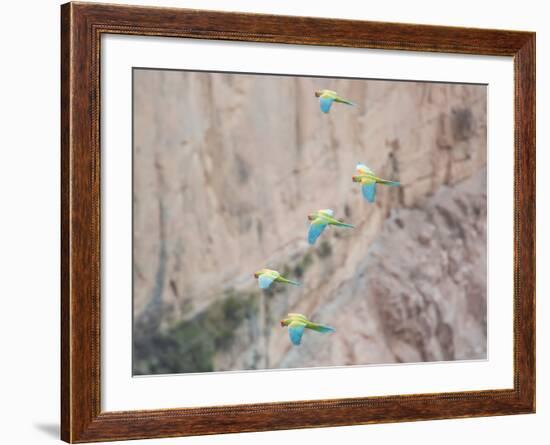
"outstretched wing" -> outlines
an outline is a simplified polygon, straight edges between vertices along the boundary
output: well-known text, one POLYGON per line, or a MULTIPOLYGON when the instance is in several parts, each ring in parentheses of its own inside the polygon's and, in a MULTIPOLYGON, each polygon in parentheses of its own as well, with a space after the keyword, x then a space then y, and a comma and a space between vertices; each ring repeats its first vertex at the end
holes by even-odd
POLYGON ((276 277, 274 274, 266 274, 264 273, 259 276, 258 280, 259 286, 261 289, 265 289, 269 288, 276 277))
POLYGON ((300 345, 302 336, 305 328, 306 327, 306 323, 299 321, 292 321, 288 326, 289 331, 289 335, 291 342, 295 345, 300 345))
POLYGON ((362 188, 362 193, 364 197, 368 202, 372 203, 375 201, 376 193, 376 182, 372 182, 368 183, 363 183, 362 188))
POLYGON ((321 111, 324 113, 328 113, 334 100, 335 99, 326 95, 322 95, 319 100, 320 106, 321 111))
POLYGON ((372 170, 364 164, 362 163, 358 163, 356 167, 357 172, 360 174, 374 174, 372 170))
POLYGON ((316 218, 310 225, 309 227, 308 234, 308 240, 309 244, 313 245, 324 230, 326 228, 327 224, 327 223, 320 218, 316 218))

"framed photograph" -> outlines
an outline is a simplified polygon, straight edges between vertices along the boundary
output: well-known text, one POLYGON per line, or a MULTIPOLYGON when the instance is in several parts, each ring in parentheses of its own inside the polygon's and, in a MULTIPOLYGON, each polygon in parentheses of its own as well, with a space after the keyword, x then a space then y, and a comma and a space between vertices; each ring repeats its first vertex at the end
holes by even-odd
POLYGON ((525 32, 68 2, 61 7, 62 303, 61 439, 71 443, 528 413, 535 412, 535 33, 525 32))

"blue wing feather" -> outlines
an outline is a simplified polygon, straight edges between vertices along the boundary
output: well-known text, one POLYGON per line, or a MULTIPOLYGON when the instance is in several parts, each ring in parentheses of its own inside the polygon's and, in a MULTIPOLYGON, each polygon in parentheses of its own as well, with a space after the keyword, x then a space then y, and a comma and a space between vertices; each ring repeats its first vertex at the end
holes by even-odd
POLYGON ((362 193, 365 198, 368 201, 372 203, 375 201, 376 191, 376 184, 374 181, 373 183, 367 184, 363 184, 362 187, 362 193))
POLYGON ((324 230, 326 228, 327 224, 317 219, 310 224, 308 232, 308 241, 310 245, 313 245, 324 230))
POLYGON ((258 277, 259 287, 262 289, 266 289, 270 287, 275 278, 272 276, 264 274, 263 274, 258 277))
POLYGON ((293 322, 289 324, 289 335, 291 342, 295 345, 300 345, 303 334, 305 327, 305 323, 293 322))
POLYGON ((325 97, 320 97, 320 101, 319 99, 320 104, 320 108, 323 113, 328 113, 334 100, 333 98, 325 97))

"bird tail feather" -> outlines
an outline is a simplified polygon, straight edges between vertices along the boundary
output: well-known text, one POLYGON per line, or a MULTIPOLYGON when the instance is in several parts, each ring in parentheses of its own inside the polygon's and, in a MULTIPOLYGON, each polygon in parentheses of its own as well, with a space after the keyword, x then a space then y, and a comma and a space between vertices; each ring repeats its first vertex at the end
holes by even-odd
POLYGON ((312 327, 311 325, 311 329, 321 333, 325 333, 336 332, 336 329, 327 325, 319 324, 314 324, 312 327))
POLYGON ((381 182, 385 185, 392 186, 399 186, 401 185, 399 181, 382 180, 381 182))
POLYGON ((284 278, 279 278, 285 283, 290 284, 296 286, 300 286, 300 283, 295 281, 284 278))
POLYGON ((338 97, 339 98, 335 99, 336 102, 341 103, 348 105, 355 106, 355 103, 346 99, 338 97))
POLYGON ((355 226, 354 225, 341 222, 340 222, 336 225, 340 227, 351 228, 355 228, 355 226))

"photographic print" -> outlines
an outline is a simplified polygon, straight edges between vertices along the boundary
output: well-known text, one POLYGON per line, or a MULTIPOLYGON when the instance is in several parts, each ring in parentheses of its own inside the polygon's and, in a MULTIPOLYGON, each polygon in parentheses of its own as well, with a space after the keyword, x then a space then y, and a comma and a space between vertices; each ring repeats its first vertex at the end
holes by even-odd
POLYGON ((92 442, 535 413, 535 223, 536 37, 534 32, 124 5, 68 3, 61 6, 61 246, 61 438, 68 442, 92 442))
POLYGON ((487 85, 410 81, 191 71, 133 68, 133 375, 143 375, 475 360, 487 359, 487 192, 486 188, 487 136, 487 85))

